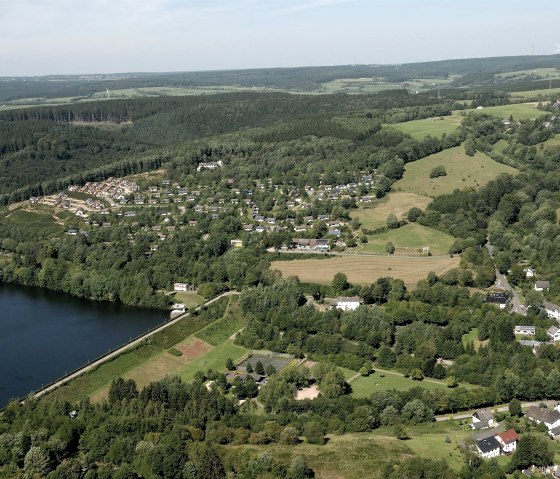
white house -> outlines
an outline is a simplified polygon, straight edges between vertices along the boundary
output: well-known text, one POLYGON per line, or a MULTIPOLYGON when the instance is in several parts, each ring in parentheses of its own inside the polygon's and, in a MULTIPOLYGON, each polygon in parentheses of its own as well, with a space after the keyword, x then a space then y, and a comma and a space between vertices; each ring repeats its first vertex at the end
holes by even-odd
POLYGON ((480 410, 476 412, 472 415, 472 421, 471 428, 476 430, 489 428, 495 426, 495 423, 492 412, 487 409, 485 410, 480 410))
POLYGON ((560 412, 555 409, 550 409, 542 408, 535 406, 531 406, 527 412, 526 417, 537 424, 544 423, 549 431, 558 428, 560 425, 560 412))
POLYGON ((524 268, 523 270, 524 274, 525 272, 526 278, 530 278, 535 276, 535 270, 532 268, 524 268))
POLYGON ((549 281, 536 281, 534 287, 535 291, 539 291, 541 292, 550 288, 550 285, 549 281))
POLYGON ((547 301, 543 301, 543 306, 546 312, 549 317, 558 320, 556 321, 560 321, 560 306, 556 305, 547 301))
POLYGON ((548 336, 554 341, 560 341, 560 329, 556 327, 552 326, 547 331, 548 336))
POLYGON ((501 445, 495 437, 489 437, 476 441, 476 449, 479 456, 485 458, 490 458, 499 457, 501 449, 501 445))
POLYGON ((174 283, 174 291, 178 292, 182 291, 186 292, 188 289, 188 284, 186 283, 174 283))
POLYGON ((504 454, 509 454, 515 451, 519 437, 514 429, 510 429, 500 433, 495 436, 496 439, 499 443, 504 454))
POLYGON ((335 308, 341 309, 346 311, 351 310, 356 310, 360 305, 360 298, 355 296, 356 297, 340 297, 336 299, 332 302, 332 306, 335 308))
POLYGON ((528 336, 535 336, 536 332, 536 327, 532 326, 516 325, 514 328, 514 334, 520 334, 528 336))

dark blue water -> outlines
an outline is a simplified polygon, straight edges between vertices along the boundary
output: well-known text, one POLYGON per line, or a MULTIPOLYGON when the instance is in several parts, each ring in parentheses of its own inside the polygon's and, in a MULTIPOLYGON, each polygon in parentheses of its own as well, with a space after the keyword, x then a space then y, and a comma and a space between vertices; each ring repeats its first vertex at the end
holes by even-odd
POLYGON ((166 312, 133 308, 107 303, 92 302, 36 288, 0 284, 0 408, 10 399, 23 396, 77 368, 165 321, 166 312))

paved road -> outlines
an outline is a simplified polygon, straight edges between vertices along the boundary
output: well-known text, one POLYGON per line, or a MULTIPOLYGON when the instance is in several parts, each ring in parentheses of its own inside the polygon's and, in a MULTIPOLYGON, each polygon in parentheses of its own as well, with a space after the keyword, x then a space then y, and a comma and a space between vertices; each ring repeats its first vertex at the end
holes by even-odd
MULTIPOLYGON (((511 303, 512 307, 511 311, 521 315, 526 315, 527 313, 525 306, 521 302, 518 293, 514 290, 508 282, 506 277, 498 271, 497 267, 495 270, 496 280, 497 285, 502 288, 510 292, 512 296, 511 303)), ((487 237, 487 241, 485 245, 489 252, 491 257, 493 257, 495 247, 491 245, 487 237)))
MULTIPOLYGON (((120 355, 128 349, 136 345, 145 339, 164 330, 178 321, 190 315, 188 312, 179 316, 155 329, 115 350, 99 359, 66 376, 55 383, 40 390, 35 393, 33 397, 37 398, 59 387, 73 379, 120 355)), ((195 308, 197 311, 215 302, 224 297, 239 294, 237 291, 229 291, 218 296, 195 308)))

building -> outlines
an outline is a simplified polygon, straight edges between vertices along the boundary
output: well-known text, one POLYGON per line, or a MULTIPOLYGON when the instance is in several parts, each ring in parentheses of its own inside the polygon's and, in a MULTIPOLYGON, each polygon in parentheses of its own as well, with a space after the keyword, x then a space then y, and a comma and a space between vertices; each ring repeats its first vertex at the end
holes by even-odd
POLYGON ((525 272, 526 278, 530 278, 535 276, 535 270, 532 268, 524 268, 523 270, 524 274, 525 272))
POLYGON ((536 281, 534 287, 535 291, 539 291, 541 292, 550 288, 550 282, 548 281, 536 281))
POLYGON ((494 292, 487 295, 485 301, 486 303, 493 304, 497 306, 501 309, 505 308, 509 300, 509 299, 508 295, 504 292, 494 292))
POLYGON ((560 341, 560 329, 554 326, 551 326, 547 331, 548 336, 553 340, 551 341, 560 341))
POLYGON ((494 437, 489 437, 476 441, 476 449, 479 456, 485 458, 492 458, 500 456, 501 447, 499 441, 494 437))
POLYGON ((477 430, 489 428, 495 426, 494 416, 490 410, 486 409, 487 410, 480 410, 476 412, 472 415, 472 421, 471 428, 477 430))
POLYGON ((514 334, 520 334, 528 336, 535 336, 536 332, 536 327, 534 326, 525 326, 521 325, 517 326, 517 324, 514 328, 514 334))
POLYGON ((333 308, 341 309, 346 311, 351 310, 356 310, 360 305, 360 298, 356 296, 352 297, 340 297, 334 300, 332 303, 333 308))
POLYGON ((239 248, 243 247, 243 241, 240 239, 233 239, 231 240, 230 241, 230 245, 234 247, 235 248, 239 248))
POLYGON ((500 443, 501 449, 504 454, 509 454, 515 451, 519 437, 514 429, 510 429, 500 433, 495 436, 496 440, 500 443))
POLYGON ((560 321, 560 306, 554 304, 547 301, 543 301, 543 306, 548 316, 549 317, 554 319, 558 321, 560 321))
POLYGON ((186 283, 174 283, 174 291, 179 292, 183 291, 184 292, 188 291, 188 286, 190 286, 186 283))
POLYGON ((216 162, 204 162, 200 163, 197 167, 197 171, 201 171, 205 169, 212 170, 223 167, 223 162, 220 160, 216 162))
POLYGON ((537 424, 544 423, 550 433, 550 431, 560 427, 560 412, 555 409, 550 409, 542 408, 535 406, 531 406, 527 412, 526 416, 530 420, 537 424))

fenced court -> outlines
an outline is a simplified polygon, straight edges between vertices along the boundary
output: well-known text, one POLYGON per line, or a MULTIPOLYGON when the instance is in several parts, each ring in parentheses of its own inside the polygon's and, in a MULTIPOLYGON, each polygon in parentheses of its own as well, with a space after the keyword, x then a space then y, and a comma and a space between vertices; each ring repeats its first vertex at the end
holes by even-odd
POLYGON ((238 369, 245 370, 248 364, 250 363, 254 370, 256 363, 260 361, 266 370, 268 365, 272 365, 277 372, 289 365, 297 363, 297 361, 293 355, 277 353, 266 351, 259 351, 250 354, 248 357, 238 364, 238 369))

